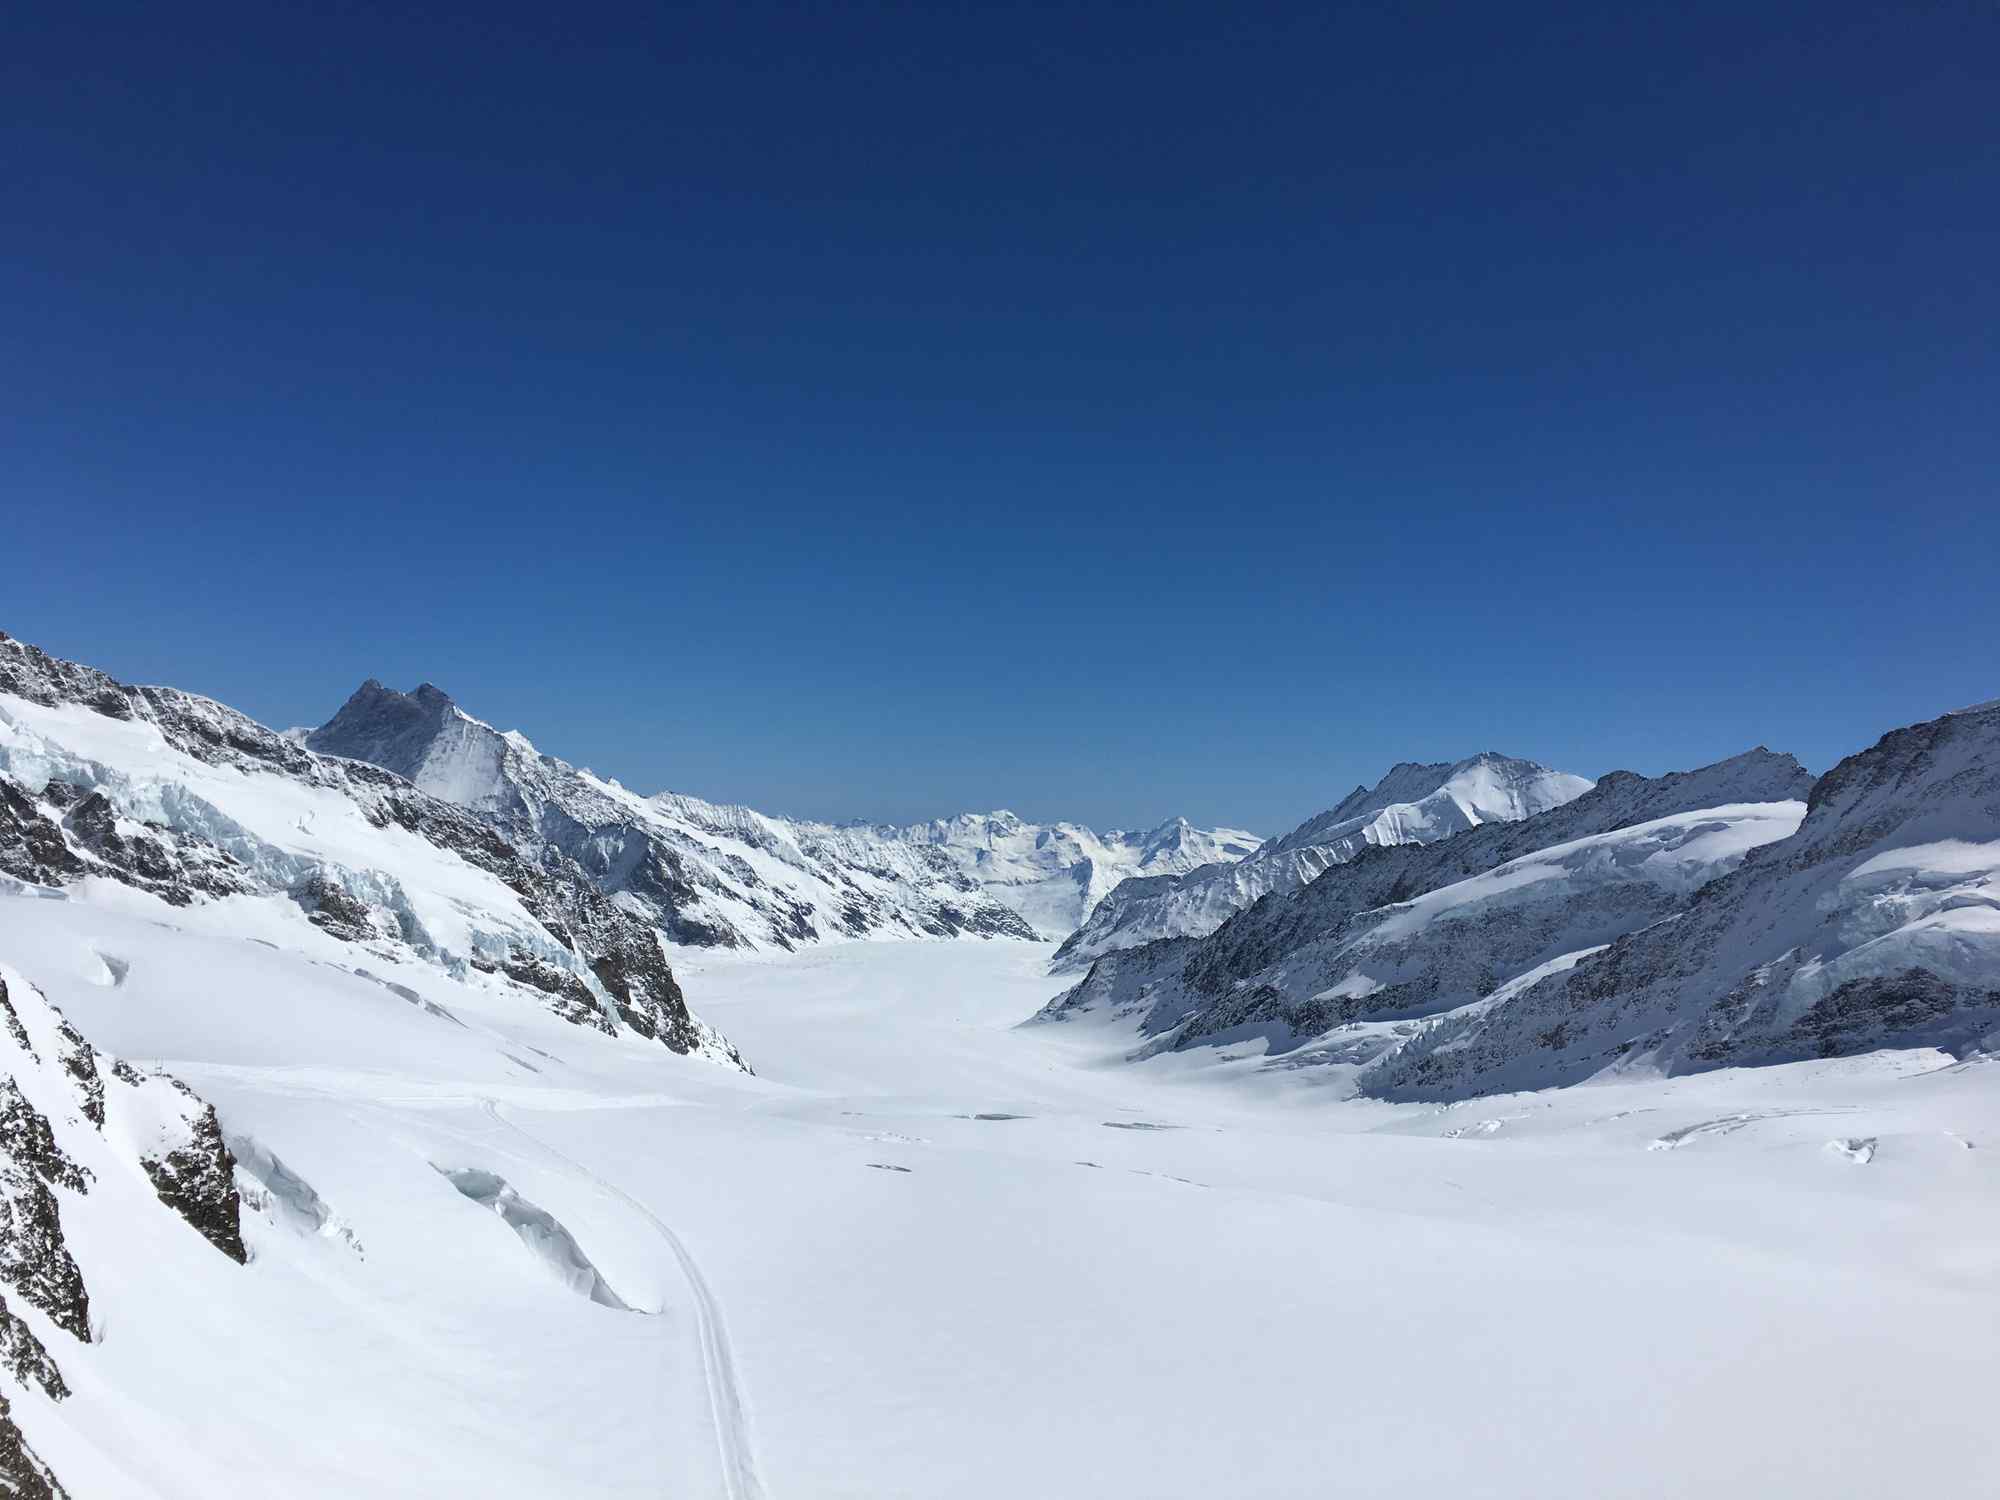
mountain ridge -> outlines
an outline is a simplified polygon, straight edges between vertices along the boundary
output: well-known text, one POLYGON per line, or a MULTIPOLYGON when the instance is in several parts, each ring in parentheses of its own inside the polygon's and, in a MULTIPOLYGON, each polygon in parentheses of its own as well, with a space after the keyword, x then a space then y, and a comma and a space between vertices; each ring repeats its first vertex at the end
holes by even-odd
POLYGON ((304 737, 314 751, 385 766, 432 793, 493 819, 514 837, 559 848, 582 864, 608 891, 635 899, 683 946, 784 947, 836 938, 907 935, 1035 938, 1068 932, 1118 879, 1137 870, 1177 870, 1255 850, 1258 839, 1236 830, 1200 830, 1176 817, 1140 834, 1100 833, 1079 823, 1029 824, 1006 812, 966 813, 905 826, 788 818, 667 790, 646 796, 541 751, 519 732, 503 731, 467 713, 432 683, 403 694, 371 677, 328 721, 304 737))
POLYGON ((1178 876, 1126 882, 1112 891, 1058 950, 1050 965, 1053 972, 1081 968, 1106 952, 1164 938, 1204 936, 1265 895, 1299 889, 1372 846, 1433 842, 1492 821, 1515 821, 1579 797, 1593 785, 1591 780, 1488 750, 1456 762, 1398 762, 1372 787, 1358 787, 1339 803, 1236 862, 1201 867, 1178 876))

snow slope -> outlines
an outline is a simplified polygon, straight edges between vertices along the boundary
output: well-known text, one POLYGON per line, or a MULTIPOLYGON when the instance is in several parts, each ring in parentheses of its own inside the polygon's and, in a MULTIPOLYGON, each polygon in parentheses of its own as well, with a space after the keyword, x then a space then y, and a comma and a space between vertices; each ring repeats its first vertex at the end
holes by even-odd
POLYGON ((502 733, 465 713, 429 683, 406 695, 371 680, 305 742, 317 752, 383 765, 430 793, 485 815, 523 847, 555 849, 575 861, 607 891, 630 899, 680 946, 780 947, 838 938, 974 935, 1024 938, 1069 932, 1108 887, 1130 872, 1174 872, 1250 852, 1259 841, 1234 830, 1197 830, 1178 818, 1146 833, 1100 834, 1076 824, 1030 825, 1003 811, 899 828, 793 820, 671 793, 645 797, 539 751, 519 733, 502 733))
MULTIPOLYGON (((58 1221, 86 1317, 48 1237, 0 1239, 0 1295, 59 1375, 0 1317, 0 1481, 95 1500, 192 1500, 206 1496, 769 1497, 1315 1497, 1330 1493, 1556 1497, 1983 1495, 1992 1343, 2000 1327, 2000 1099, 1989 1068, 1925 1048, 1444 1105, 1337 1098, 1334 1066, 1280 1067, 1257 1045, 1199 1047, 1129 1062, 1130 1024, 1098 1009, 1056 1027, 1015 1024, 1046 992, 1047 944, 890 941, 685 953, 653 974, 620 946, 639 919, 551 847, 532 859, 491 823, 376 766, 318 756, 200 699, 130 688, 0 641, 0 969, 27 1042, 0 1024, 0 1064, 80 1175, 64 1171, 27 1115, 0 1106, 0 1231, 58 1221), (760 1070, 728 1067, 725 1045, 678 1000, 681 985, 760 1070)), ((1358 938, 1348 970, 1389 989, 1430 971, 1448 1000, 1456 933, 1491 920, 1517 963, 1590 932, 1525 939, 1556 888, 1674 894, 1792 814, 1772 809, 1693 815, 1661 804, 1783 774, 1774 766, 1592 792, 1598 817, 1657 810, 1594 841, 1564 808, 1431 844, 1374 849, 1274 906, 1352 898, 1390 867, 1412 888, 1358 938), (1444 880, 1451 848, 1484 847, 1485 865, 1444 880)), ((1844 867, 1886 912, 1978 894, 1988 836, 1946 797, 1844 867), (1907 876, 1910 858, 1956 883, 1947 895, 1907 876)), ((1878 834, 1919 754, 1827 794, 1878 834)), ((1595 960, 1563 951, 1482 997, 1499 1007, 1595 960)), ((1974 759, 1937 750, 1940 782, 1988 802, 1974 759)))
MULTIPOLYGON (((1172 938, 1105 954, 1078 984, 1043 1007, 1041 1019, 1066 1019, 1100 1009, 1144 1021, 1145 1034, 1189 1046, 1251 1024, 1263 1027, 1271 1047, 1290 1052, 1306 1037, 1379 1010, 1390 1021, 1397 1003, 1413 1007, 1401 1020, 1474 1000, 1534 963, 1562 952, 1563 933, 1579 948, 1603 942, 1677 907, 1698 882, 1742 856, 1729 835, 1693 836, 1712 811, 1725 828, 1760 839, 1781 836, 1813 779, 1792 757, 1758 749, 1707 767, 1650 778, 1623 771, 1606 774, 1588 793, 1517 822, 1490 823, 1439 842, 1378 847, 1335 867, 1306 887, 1259 901, 1204 938, 1172 938), (1453 967, 1449 1005, 1434 1003, 1443 977, 1436 969, 1394 978, 1356 974, 1349 960, 1407 926, 1409 912, 1448 911, 1479 914, 1479 924, 1441 926, 1436 961, 1453 967), (1499 869, 1524 879, 1521 898, 1508 902, 1450 900, 1436 893, 1491 893, 1499 869), (1363 1001, 1394 984, 1396 993, 1364 1005, 1363 1001), (1676 829, 1689 832, 1685 847, 1674 847, 1676 829)), ((1380 1054, 1384 1043, 1414 1030, 1403 1024, 1394 1033, 1345 1031, 1313 1055, 1380 1054)))
POLYGON ((1048 952, 1035 944, 872 943, 688 960, 687 985, 763 1065, 760 1077, 698 1066, 478 994, 414 961, 384 974, 467 1023, 446 1022, 337 962, 307 961, 302 915, 249 939, 226 930, 220 903, 170 910, 149 894, 92 883, 61 902, 0 895, 0 943, 92 1035, 142 1061, 171 1059, 273 1184, 242 1174, 248 1265, 234 1265, 162 1214, 184 1252, 164 1261, 92 1238, 78 1260, 106 1300, 103 1338, 65 1349, 66 1402, 15 1401, 24 1435, 77 1495, 508 1496, 1178 1497, 1412 1493, 1522 1497, 1864 1497, 1894 1487, 1953 1499, 1981 1494, 1987 1369, 1998 1316, 2000 1099, 1987 1076, 1924 1053, 1487 1101, 1466 1109, 1327 1102, 1312 1077, 1192 1069, 1185 1054, 1115 1067, 1089 1026, 1017 1029, 1048 952), (628 1312, 579 1290, 568 1252, 551 1258, 492 1206, 495 1179, 559 1230, 628 1312), (126 978, 107 986, 93 952, 121 959, 126 978))
POLYGON ((1080 969, 1104 953, 1165 938, 1204 935, 1263 896, 1297 890, 1370 847, 1433 843, 1484 824, 1522 820, 1572 800, 1592 788, 1589 780, 1490 752, 1453 764, 1398 764, 1373 788, 1358 788, 1337 806, 1239 861, 1204 866, 1179 876, 1165 874, 1128 880, 1099 903, 1085 924, 1060 946, 1053 969, 1080 969))
POLYGON ((1813 786, 1806 818, 1793 837, 1760 850, 1732 875, 1702 888, 1679 921, 1635 932, 1577 967, 1526 989, 1485 1014, 1430 1033, 1385 1070, 1378 1087, 1397 1094, 1449 1097, 1500 1088, 1568 1083, 1614 1068, 1679 1071, 1919 1045, 1970 1053, 2000 1038, 2000 707, 1986 706, 1891 732, 1873 747, 1844 760, 1813 786))
POLYGON ((380 961, 409 957, 611 1034, 631 1033, 680 1051, 736 1060, 730 1046, 689 1014, 658 933, 639 916, 598 892, 571 862, 545 851, 530 857, 477 818, 377 768, 321 758, 220 705, 166 688, 135 689, 0 635, 0 878, 42 888, 109 880, 153 894, 174 907, 227 903, 245 928, 260 924, 271 905, 309 919, 319 946, 349 947, 380 961))
POLYGON ((1803 802, 1732 805, 1678 815, 1550 847, 1414 899, 1361 914, 1217 997, 1205 1000, 1172 980, 1151 986, 1140 1025, 1154 1049, 1241 1044, 1256 1038, 1293 1067, 1314 1063, 1352 1067, 1365 1087, 1369 1066, 1425 1032, 1430 1018, 1482 1013, 1544 974, 1559 972, 1626 933, 1673 914, 1708 880, 1735 868, 1753 848, 1790 836, 1805 814, 1803 802))

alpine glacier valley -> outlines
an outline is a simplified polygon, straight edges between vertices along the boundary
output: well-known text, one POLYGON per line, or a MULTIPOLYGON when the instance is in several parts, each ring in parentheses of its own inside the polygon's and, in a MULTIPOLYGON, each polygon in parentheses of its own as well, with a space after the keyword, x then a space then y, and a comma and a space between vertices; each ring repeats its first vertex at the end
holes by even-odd
POLYGON ((2000 0, 1672 2, 894 0, 88 2, 10 7, 0 64, 0 1500, 2000 1500, 2000 0))
POLYGON ((1171 819, 1135 832, 972 812, 906 827, 815 823, 623 787, 484 723, 437 688, 364 684, 316 728, 279 731, 173 687, 135 686, 0 635, 0 1488, 22 1496, 697 1496, 1940 1495, 1988 1494, 2000 1253, 2000 702, 1897 728, 1819 773, 1767 747, 1668 774, 1579 776, 1496 751, 1396 767, 1277 837, 1171 819))

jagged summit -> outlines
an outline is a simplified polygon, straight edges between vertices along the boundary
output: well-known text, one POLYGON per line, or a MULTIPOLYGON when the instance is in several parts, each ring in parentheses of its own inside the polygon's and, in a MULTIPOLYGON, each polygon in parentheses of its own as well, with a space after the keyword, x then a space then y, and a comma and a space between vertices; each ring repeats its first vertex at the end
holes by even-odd
POLYGON ((372 677, 363 682, 330 720, 310 734, 311 748, 356 759, 370 759, 415 779, 414 771, 421 765, 426 749, 454 716, 464 717, 450 696, 429 681, 408 692, 397 691, 372 677), (373 753, 366 755, 351 753, 364 748, 373 753))
POLYGON ((517 813, 523 809, 506 764, 511 754, 536 754, 526 740, 506 735, 461 710, 447 693, 428 681, 407 693, 386 687, 376 678, 366 680, 331 719, 305 737, 307 747, 317 753, 368 762, 396 772, 426 792, 488 815, 517 813))
POLYGON ((1055 968, 1080 968, 1103 953, 1165 938, 1203 935, 1268 893, 1296 890, 1369 847, 1432 843, 1486 823, 1519 821, 1568 802, 1592 788, 1591 780, 1489 750, 1453 763, 1398 762, 1372 787, 1358 787, 1338 804, 1239 861, 1206 865, 1171 879, 1130 879, 1112 891, 1055 955, 1055 968))
POLYGON ((1539 977, 1483 1011, 1458 1017, 1417 1037, 1386 1062, 1371 1089, 1392 1097, 1445 1097, 1576 1082, 1611 1069, 1674 1072, 1852 1054, 1882 1047, 1940 1047, 1964 1056, 2000 1039, 2000 702, 1894 730, 1814 781, 1796 834, 1755 851, 1737 870, 1699 889, 1678 920, 1638 929, 1562 972, 1539 977))
POLYGON ((1366 1068, 1402 1042, 1420 1019, 1485 1002, 1499 987, 1550 964, 1567 965, 1583 952, 1678 910, 1701 884, 1736 867, 1751 851, 1797 829, 1813 778, 1791 757, 1758 750, 1696 770, 1652 778, 1617 771, 1571 801, 1524 819, 1488 823, 1440 841, 1370 847, 1303 888, 1258 902, 1199 940, 1176 938, 1106 954, 1079 987, 1054 1002, 1047 1014, 1057 1017, 1110 1005, 1144 1010, 1140 1025, 1153 1047, 1187 1049, 1255 1032, 1287 1057, 1366 1068))
POLYGON ((1260 840, 1237 830, 1199 830, 1178 818, 1141 833, 1100 833, 1077 823, 1031 824, 1009 810, 963 814, 905 827, 792 819, 665 790, 643 798, 468 714, 432 683, 404 694, 370 678, 304 743, 316 753, 369 762, 403 775, 422 790, 491 818, 514 839, 572 857, 608 890, 636 902, 677 943, 700 946, 792 946, 835 938, 905 935, 1062 936, 1074 929, 1100 897, 1128 875, 1173 873, 1251 853, 1260 840))

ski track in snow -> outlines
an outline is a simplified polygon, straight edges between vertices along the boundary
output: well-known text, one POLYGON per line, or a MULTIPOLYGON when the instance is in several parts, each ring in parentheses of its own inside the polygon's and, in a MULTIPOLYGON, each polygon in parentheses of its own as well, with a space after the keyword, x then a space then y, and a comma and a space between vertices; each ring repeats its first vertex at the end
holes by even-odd
POLYGON ((722 1312, 692 1254, 678 1234, 645 1203, 508 1118, 494 1100, 484 1100, 481 1107, 490 1118, 645 1218, 671 1249, 687 1282, 694 1306, 726 1500, 765 1500, 766 1492, 760 1476, 722 1312))

